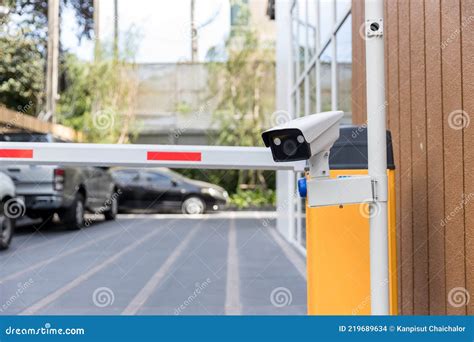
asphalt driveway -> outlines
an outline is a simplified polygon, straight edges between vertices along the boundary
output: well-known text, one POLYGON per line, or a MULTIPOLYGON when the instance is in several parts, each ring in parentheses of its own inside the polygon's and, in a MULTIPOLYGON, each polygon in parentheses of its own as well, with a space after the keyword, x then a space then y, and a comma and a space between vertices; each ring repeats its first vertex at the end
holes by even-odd
POLYGON ((29 224, 19 229, 10 249, 0 253, 0 314, 82 314, 89 315, 112 314, 143 315, 276 315, 280 314, 301 315, 306 314, 306 278, 304 257, 276 232, 274 215, 262 213, 223 213, 196 217, 186 217, 182 215, 122 215, 114 222, 93 221, 90 226, 78 231, 71 231, 57 223, 45 228, 39 223, 29 224))

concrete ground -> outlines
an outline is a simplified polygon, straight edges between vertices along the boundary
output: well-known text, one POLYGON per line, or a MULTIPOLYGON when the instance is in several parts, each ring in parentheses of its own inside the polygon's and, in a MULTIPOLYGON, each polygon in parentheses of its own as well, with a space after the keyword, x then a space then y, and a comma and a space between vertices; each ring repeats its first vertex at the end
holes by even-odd
POLYGON ((230 212, 194 217, 179 215, 122 215, 114 222, 92 221, 90 226, 78 231, 69 231, 56 223, 44 228, 41 223, 32 223, 18 229, 10 249, 0 253, 0 314, 100 315, 104 314, 153 315, 277 315, 281 314, 302 315, 306 313, 306 285, 305 262, 304 257, 276 232, 274 215, 261 213, 234 213, 230 212))

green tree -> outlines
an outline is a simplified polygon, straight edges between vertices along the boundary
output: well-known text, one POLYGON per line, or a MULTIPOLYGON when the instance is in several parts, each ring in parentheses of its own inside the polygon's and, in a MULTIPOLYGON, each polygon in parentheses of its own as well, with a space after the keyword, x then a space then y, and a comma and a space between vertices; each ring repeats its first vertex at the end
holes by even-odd
MULTIPOLYGON (((17 15, 16 25, 23 31, 26 36, 35 38, 38 42, 38 47, 41 52, 46 55, 48 20, 48 0, 6 0, 4 4, 10 8, 10 14, 17 15)), ((94 26, 93 17, 94 9, 93 4, 93 0, 59 0, 60 11, 59 14, 61 18, 65 8, 69 7, 73 10, 78 28, 77 35, 78 39, 86 38, 91 39, 93 35, 93 30, 94 26)))
MULTIPOLYGON (((0 0, 0 4, 9 8, 9 13, 0 17, 0 102, 10 109, 17 110, 32 115, 38 114, 42 109, 44 98, 45 77, 44 79, 47 38, 48 16, 47 18, 48 4, 47 0, 0 0)), ((77 34, 78 38, 91 38, 93 30, 93 0, 60 0, 60 16, 66 6, 72 7, 79 28, 77 34)), ((66 52, 60 50, 61 56, 66 52)))
POLYGON ((99 58, 93 61, 83 61, 71 54, 66 56, 63 68, 65 83, 65 89, 61 94, 58 109, 58 117, 60 123, 74 128, 84 133, 86 141, 108 143, 128 143, 135 133, 134 116, 134 108, 138 85, 135 69, 135 64, 124 58, 115 59, 110 57, 110 53, 103 48, 99 53, 99 58))
MULTIPOLYGON (((240 4, 239 17, 236 21, 244 24, 235 26, 226 42, 224 52, 214 48, 207 53, 211 61, 209 65, 209 72, 211 76, 209 81, 210 97, 217 98, 217 107, 214 115, 214 119, 220 129, 217 138, 217 143, 222 145, 243 146, 257 146, 262 145, 261 134, 268 122, 269 113, 274 112, 275 102, 275 72, 274 49, 264 46, 261 42, 256 30, 249 25, 249 12, 245 4, 240 4), (222 55, 226 61, 221 63, 222 55)), ((261 171, 249 170, 239 172, 238 185, 244 184, 249 188, 267 188, 265 173, 261 171)))
POLYGON ((20 35, 2 34, 0 37, 0 103, 11 109, 33 115, 37 114, 40 108, 43 95, 44 76, 43 72, 44 68, 44 63, 41 55, 37 49, 36 41, 32 38, 25 38, 20 35))

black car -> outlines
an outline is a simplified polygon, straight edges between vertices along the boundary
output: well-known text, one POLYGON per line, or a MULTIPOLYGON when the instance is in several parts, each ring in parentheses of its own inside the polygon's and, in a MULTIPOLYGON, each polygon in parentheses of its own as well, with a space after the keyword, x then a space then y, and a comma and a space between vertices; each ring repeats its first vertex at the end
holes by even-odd
POLYGON ((121 192, 118 200, 119 210, 121 212, 140 210, 153 211, 174 211, 179 210, 187 214, 201 214, 207 211, 215 211, 221 209, 227 204, 228 198, 228 193, 222 188, 213 184, 190 179, 168 169, 164 168, 141 169, 125 168, 117 168, 111 170, 114 179, 121 192))

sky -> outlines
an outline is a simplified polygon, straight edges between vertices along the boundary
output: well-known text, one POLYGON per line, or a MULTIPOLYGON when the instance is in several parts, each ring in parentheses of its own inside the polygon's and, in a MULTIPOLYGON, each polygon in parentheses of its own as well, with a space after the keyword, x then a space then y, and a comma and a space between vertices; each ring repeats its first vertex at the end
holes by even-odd
MULTIPOLYGON (((137 48, 135 62, 142 63, 182 62, 191 60, 190 7, 190 0, 118 0, 119 35, 122 39, 131 31, 138 37, 136 42, 137 48)), ((211 23, 200 29, 197 37, 198 45, 199 60, 203 61, 210 47, 223 44, 229 32, 230 24, 230 6, 228 0, 196 0, 196 10, 195 21, 197 26, 207 23, 210 19, 214 18, 211 23)), ((84 40, 79 44, 76 35, 77 30, 72 10, 66 10, 63 18, 61 32, 61 41, 64 46, 84 59, 92 59, 93 45, 92 41, 84 40)), ((100 40, 111 42, 113 34, 113 26, 114 15, 113 0, 100 0, 100 40)))

